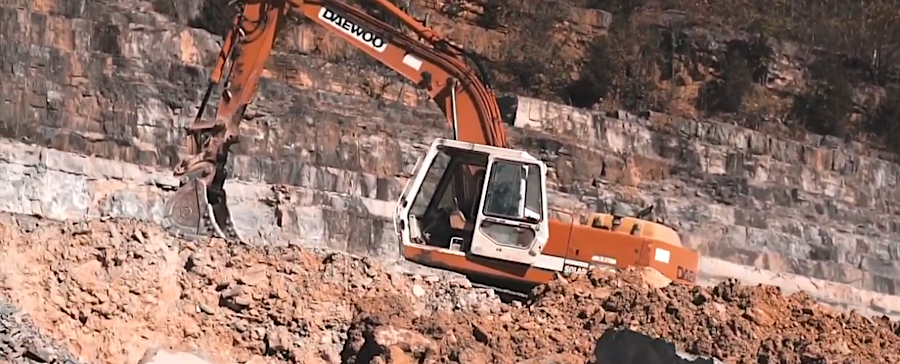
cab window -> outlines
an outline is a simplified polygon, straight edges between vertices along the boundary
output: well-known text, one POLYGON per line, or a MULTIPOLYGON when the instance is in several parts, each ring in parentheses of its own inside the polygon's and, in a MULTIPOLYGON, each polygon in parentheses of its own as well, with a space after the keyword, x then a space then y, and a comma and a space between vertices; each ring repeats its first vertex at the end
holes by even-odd
POLYGON ((489 179, 486 187, 485 202, 483 210, 484 215, 500 218, 517 220, 535 223, 542 221, 543 217, 542 212, 543 201, 540 168, 537 164, 499 160, 495 160, 492 164, 489 179))

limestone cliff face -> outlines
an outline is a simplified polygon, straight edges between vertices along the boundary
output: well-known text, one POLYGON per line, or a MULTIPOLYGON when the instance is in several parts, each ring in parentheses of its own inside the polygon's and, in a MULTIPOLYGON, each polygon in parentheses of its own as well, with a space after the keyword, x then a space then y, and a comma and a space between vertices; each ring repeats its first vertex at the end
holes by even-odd
MULTIPOLYGON (((738 263, 836 281, 891 294, 900 292, 900 166, 870 156, 864 149, 810 137, 803 141, 778 140, 753 131, 711 122, 640 119, 627 114, 606 115, 520 97, 515 128, 509 128, 513 144, 543 158, 551 167, 555 206, 590 210, 613 199, 633 206, 655 203, 659 214, 684 234, 689 245, 705 254, 738 263)), ((153 12, 149 3, 126 0, 65 1, 19 0, 0 5, 0 135, 39 146, 143 166, 81 158, 8 143, 0 151, 0 205, 7 210, 66 218, 74 214, 134 216, 157 219, 167 179, 163 170, 176 164, 184 126, 193 117, 204 87, 208 66, 217 53, 216 37, 153 12)), ((361 253, 392 256, 394 243, 389 220, 393 203, 422 150, 435 136, 450 136, 438 110, 410 86, 390 85, 373 94, 373 80, 384 83, 381 77, 352 66, 331 64, 302 55, 274 55, 243 128, 244 138, 234 157, 235 182, 228 186, 238 205, 254 212, 236 215, 240 229, 312 245, 321 244, 361 253), (289 186, 277 199, 265 185, 289 186)))

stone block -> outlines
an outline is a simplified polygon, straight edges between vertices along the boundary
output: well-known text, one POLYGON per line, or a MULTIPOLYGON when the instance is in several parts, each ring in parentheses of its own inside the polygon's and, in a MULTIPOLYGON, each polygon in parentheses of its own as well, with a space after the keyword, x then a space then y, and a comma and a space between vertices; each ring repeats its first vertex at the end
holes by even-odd
POLYGON ((0 163, 0 209, 14 213, 28 214, 32 213, 31 201, 34 194, 33 188, 34 178, 33 176, 38 173, 36 169, 32 167, 28 167, 18 164, 0 163))
POLYGON ((897 257, 887 257, 865 256, 862 259, 859 265, 860 268, 867 272, 870 272, 876 275, 887 277, 896 277, 900 276, 900 262, 897 261, 897 257))
POLYGON ((92 192, 88 187, 88 182, 86 177, 55 171, 46 171, 33 181, 35 200, 40 203, 42 216, 52 219, 63 220, 84 216, 90 207, 93 200, 92 192))
POLYGON ((146 186, 138 186, 121 183, 110 183, 106 181, 97 181, 92 184, 92 189, 101 191, 105 190, 110 192, 99 199, 96 211, 89 212, 87 216, 107 216, 112 217, 135 218, 147 221, 162 221, 165 202, 159 192, 146 186))
POLYGON ((88 160, 86 157, 63 152, 57 150, 47 149, 41 155, 41 163, 48 169, 82 176, 86 175, 88 160))
MULTIPOLYGON (((900 281, 894 278, 875 274, 872 274, 870 284, 864 284, 864 288, 877 292, 879 292, 891 295, 897 295, 900 290, 900 281)), ((868 283, 869 281, 865 282, 868 283)))
POLYGON ((295 232, 298 239, 301 245, 318 247, 325 246, 325 242, 327 238, 323 208, 316 206, 298 206, 287 210, 284 219, 287 219, 285 228, 290 228, 290 231, 295 232))
POLYGON ((265 239, 270 236, 277 236, 280 231, 275 214, 275 209, 263 202, 264 201, 245 199, 236 199, 233 202, 229 201, 229 207, 236 230, 243 239, 265 239))

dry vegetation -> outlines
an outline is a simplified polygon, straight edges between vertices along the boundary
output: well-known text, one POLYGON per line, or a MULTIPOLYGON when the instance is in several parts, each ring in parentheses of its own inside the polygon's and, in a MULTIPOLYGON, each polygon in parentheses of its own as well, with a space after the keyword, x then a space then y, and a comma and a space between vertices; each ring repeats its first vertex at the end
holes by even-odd
MULTIPOLYGON (((609 31, 586 40, 576 70, 566 69, 568 62, 534 62, 543 65, 527 69, 553 80, 537 87, 523 82, 507 85, 510 90, 571 103, 583 107, 600 106, 638 110, 647 109, 692 117, 713 116, 756 128, 777 125, 784 129, 804 129, 823 134, 868 141, 900 153, 900 144, 891 137, 900 133, 900 82, 896 67, 900 58, 900 16, 897 0, 875 0, 851 2, 809 0, 751 1, 617 0, 570 0, 556 6, 606 10, 613 15, 609 31), (798 76, 780 83, 772 79, 779 69, 797 68, 798 76)), ((566 22, 547 15, 555 12, 530 12, 538 21, 521 21, 529 16, 514 10, 516 2, 509 0, 493 0, 493 10, 501 15, 485 14, 489 18, 498 18, 510 28, 525 28, 546 22, 558 24, 566 22)), ((500 71, 512 74, 523 69, 498 67, 500 71)))
MULTIPOLYGON (((441 30, 455 40, 483 57, 496 89, 582 106, 636 111, 651 110, 687 117, 713 117, 753 127, 790 133, 805 130, 867 142, 877 147, 900 153, 900 144, 891 137, 900 133, 900 76, 896 70, 900 60, 900 16, 898 0, 871 0, 850 2, 831 0, 696 1, 690 0, 534 0, 393 0, 419 18, 430 13, 429 25, 441 30)), ((220 33, 228 21, 220 5, 228 0, 209 0, 190 24, 220 33)), ((350 50, 324 56, 374 65, 375 61, 350 50)))

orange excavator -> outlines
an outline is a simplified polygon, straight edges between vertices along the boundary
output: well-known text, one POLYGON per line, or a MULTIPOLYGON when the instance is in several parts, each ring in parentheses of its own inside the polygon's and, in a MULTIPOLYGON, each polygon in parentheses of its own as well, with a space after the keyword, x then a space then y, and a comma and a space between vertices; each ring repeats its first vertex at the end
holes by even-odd
POLYGON ((499 287, 521 291, 553 279, 556 272, 582 271, 592 266, 610 268, 636 266, 652 267, 677 283, 696 284, 700 255, 682 246, 679 235, 669 227, 648 219, 652 206, 634 216, 600 213, 581 215, 560 211, 553 217, 547 203, 546 164, 524 151, 512 149, 507 145, 501 111, 494 93, 467 61, 474 61, 474 57, 387 0, 369 0, 401 21, 416 37, 339 0, 236 0, 237 14, 224 42, 196 119, 188 128, 187 145, 188 155, 174 171, 184 182, 166 204, 166 229, 181 236, 214 236, 239 241, 231 219, 224 187, 228 150, 238 139, 239 126, 245 109, 253 97, 265 63, 273 48, 279 22, 295 11, 337 35, 429 93, 452 127, 453 139, 435 139, 399 197, 393 216, 403 258, 423 265, 455 271, 499 287), (214 89, 226 76, 215 120, 201 119, 214 89))

